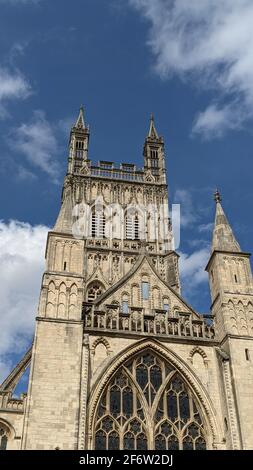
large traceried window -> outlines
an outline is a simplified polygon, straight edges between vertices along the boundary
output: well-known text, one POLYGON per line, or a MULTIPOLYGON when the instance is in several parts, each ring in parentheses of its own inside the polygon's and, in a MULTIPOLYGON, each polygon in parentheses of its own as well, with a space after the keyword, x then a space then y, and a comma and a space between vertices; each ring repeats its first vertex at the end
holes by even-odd
POLYGON ((126 449, 131 450, 206 450, 205 431, 200 411, 191 390, 173 366, 148 349, 142 353, 137 355, 121 367, 113 377, 101 396, 95 417, 93 447, 97 449, 106 450, 126 449))

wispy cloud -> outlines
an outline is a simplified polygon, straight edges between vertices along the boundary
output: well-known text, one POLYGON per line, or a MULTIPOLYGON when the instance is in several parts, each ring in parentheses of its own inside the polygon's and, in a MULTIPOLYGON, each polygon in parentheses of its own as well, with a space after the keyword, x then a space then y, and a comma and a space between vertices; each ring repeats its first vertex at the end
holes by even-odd
POLYGON ((196 210, 196 208, 194 207, 192 195, 190 191, 186 189, 179 189, 175 191, 174 202, 176 204, 180 204, 180 223, 183 228, 187 227, 194 223, 197 219, 198 218, 196 210))
POLYGON ((7 102, 11 100, 16 99, 22 100, 28 97, 31 93, 31 87, 29 83, 23 75, 18 71, 11 71, 6 68, 0 67, 0 118, 4 118, 9 115, 6 106, 7 102))
POLYGON ((163 78, 167 78, 175 74, 200 86, 205 90, 209 89, 216 92, 215 102, 211 102, 196 118, 193 127, 193 134, 202 134, 205 138, 220 137, 228 130, 240 129, 248 120, 253 118, 253 37, 252 33, 253 15, 253 5, 252 0, 173 0, 129 0, 130 5, 134 6, 148 21, 151 26, 148 43, 155 57, 155 70, 163 78))
POLYGON ((8 223, 0 222, 0 262, 1 266, 0 275, 0 354, 1 358, 0 365, 0 382, 4 379, 11 366, 11 354, 16 353, 21 353, 29 344, 33 336, 34 324, 38 302, 41 279, 44 266, 44 253, 48 228, 44 226, 31 226, 30 224, 16 221, 12 221, 8 223))
POLYGON ((31 121, 27 123, 23 123, 18 127, 12 130, 10 137, 8 141, 10 148, 15 151, 24 155, 26 159, 33 167, 38 168, 46 173, 51 177, 53 181, 57 183, 60 172, 57 157, 59 150, 58 143, 56 138, 54 126, 49 123, 43 111, 39 110, 34 112, 31 121))
POLYGON ((33 181, 37 179, 37 175, 23 166, 22 165, 18 165, 16 168, 16 173, 17 179, 22 180, 20 181, 25 181, 30 180, 28 181, 33 181))
POLYGON ((203 224, 199 225, 198 227, 198 231, 201 233, 205 232, 210 233, 213 229, 214 224, 212 221, 211 223, 203 224))

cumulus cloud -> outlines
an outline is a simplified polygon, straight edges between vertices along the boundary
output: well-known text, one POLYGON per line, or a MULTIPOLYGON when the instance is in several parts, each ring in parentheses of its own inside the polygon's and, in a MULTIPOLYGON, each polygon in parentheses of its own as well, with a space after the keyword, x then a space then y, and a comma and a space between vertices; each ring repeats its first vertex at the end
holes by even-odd
POLYGON ((193 288, 195 289, 204 283, 206 283, 208 278, 205 268, 207 264, 208 260, 210 256, 210 247, 205 247, 190 254, 183 253, 179 253, 180 255, 179 264, 182 283, 185 288, 186 293, 190 292, 193 288))
POLYGON ((30 344, 32 340, 34 329, 34 321, 37 309, 41 282, 41 276, 44 269, 44 257, 47 233, 49 229, 44 226, 31 226, 30 224, 16 221, 11 221, 7 223, 0 221, 0 299, 1 297, 0 309, 0 383, 6 376, 12 365, 11 355, 14 353, 21 354, 30 344))
POLYGON ((206 140, 210 139, 214 137, 222 137, 225 131, 232 130, 238 130, 243 127, 243 122, 250 116, 245 114, 246 110, 240 108, 240 104, 237 108, 234 103, 232 104, 221 107, 215 104, 211 104, 204 111, 199 113, 195 120, 193 125, 192 134, 201 134, 206 140))
POLYGON ((22 100, 28 97, 31 93, 31 88, 27 80, 22 75, 19 71, 11 71, 6 68, 0 67, 0 118, 5 118, 8 114, 6 107, 6 103, 10 100, 16 99, 20 99, 22 100))
POLYGON ((193 133, 202 135, 207 138, 215 136, 219 137, 229 130, 240 129, 248 120, 253 118, 253 37, 252 33, 253 15, 253 0, 129 0, 130 4, 136 8, 148 21, 151 26, 148 43, 155 57, 156 63, 155 68, 157 73, 164 78, 178 75, 184 80, 190 80, 194 83, 216 92, 216 101, 212 103, 196 117, 193 127, 193 133))
POLYGON ((59 165, 56 159, 59 150, 54 127, 47 120, 43 111, 35 111, 32 120, 27 123, 23 123, 11 132, 11 137, 9 140, 9 145, 11 149, 23 154, 28 162, 32 165, 47 173, 52 178, 54 182, 58 182, 59 169, 59 165))

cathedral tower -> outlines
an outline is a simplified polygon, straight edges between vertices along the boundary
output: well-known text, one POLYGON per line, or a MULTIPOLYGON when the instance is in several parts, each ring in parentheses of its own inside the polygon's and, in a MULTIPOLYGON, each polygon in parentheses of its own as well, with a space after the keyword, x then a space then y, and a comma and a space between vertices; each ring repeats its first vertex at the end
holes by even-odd
POLYGON ((164 141, 157 132, 152 115, 144 147, 144 167, 139 169, 134 162, 117 164, 101 159, 96 165, 89 157, 89 129, 82 107, 70 134, 67 171, 63 184, 61 206, 54 226, 48 234, 46 249, 46 265, 42 280, 33 344, 0 387, 0 449, 45 449, 156 450, 253 449, 252 413, 252 377, 253 337, 252 280, 248 254, 242 252, 222 209, 220 195, 216 193, 216 214, 211 257, 207 267, 209 273, 212 298, 211 314, 198 314, 181 296, 178 262, 179 255, 173 250, 166 175, 164 141), (30 364, 29 391, 19 397, 15 397, 15 387, 30 364))

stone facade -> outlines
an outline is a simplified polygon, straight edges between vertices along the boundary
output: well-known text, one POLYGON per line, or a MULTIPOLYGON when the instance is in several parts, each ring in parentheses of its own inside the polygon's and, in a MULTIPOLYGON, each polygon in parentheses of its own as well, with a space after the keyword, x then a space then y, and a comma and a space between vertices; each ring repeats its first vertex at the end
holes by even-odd
POLYGON ((122 164, 118 169, 110 162, 100 162, 96 167, 88 158, 89 131, 81 108, 77 121, 70 134, 68 169, 63 188, 61 209, 54 228, 48 235, 46 251, 46 268, 43 276, 33 346, 0 387, 0 446, 9 449, 92 449, 96 448, 177 449, 253 449, 253 407, 252 403, 253 371, 253 288, 249 254, 242 252, 223 211, 220 196, 216 194, 216 214, 210 258, 207 268, 209 274, 212 303, 210 315, 199 315, 181 296, 177 254, 173 249, 173 237, 169 215, 163 139, 158 136, 152 117, 144 146, 144 169, 138 169, 132 164, 122 164), (29 364, 31 368, 27 394, 15 399, 12 392, 29 364))

